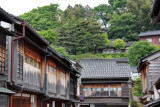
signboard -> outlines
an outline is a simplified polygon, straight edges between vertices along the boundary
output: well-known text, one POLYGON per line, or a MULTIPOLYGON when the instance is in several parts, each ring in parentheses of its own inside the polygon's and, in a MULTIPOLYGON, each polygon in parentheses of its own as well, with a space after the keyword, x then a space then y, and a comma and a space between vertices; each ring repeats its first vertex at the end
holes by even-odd
POLYGON ((84 100, 84 96, 80 96, 80 100, 84 100))

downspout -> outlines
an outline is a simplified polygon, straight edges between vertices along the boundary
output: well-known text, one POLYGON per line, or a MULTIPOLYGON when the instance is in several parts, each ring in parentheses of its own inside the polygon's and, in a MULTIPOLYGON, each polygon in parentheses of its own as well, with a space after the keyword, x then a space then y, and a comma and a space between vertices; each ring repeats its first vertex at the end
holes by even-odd
POLYGON ((47 56, 51 56, 49 55, 45 55, 45 71, 44 84, 44 88, 43 89, 45 90, 43 90, 45 93, 46 95, 47 83, 47 77, 46 68, 46 64, 47 56))
POLYGON ((70 80, 71 74, 70 74, 73 70, 73 69, 72 65, 70 65, 70 69, 71 69, 69 72, 69 100, 71 100, 70 95, 70 80))
POLYGON ((11 82, 15 83, 14 82, 13 77, 13 70, 14 56, 14 43, 15 41, 25 37, 25 29, 26 23, 24 22, 22 22, 23 29, 22 34, 23 35, 12 40, 12 48, 11 51, 12 49, 11 53, 12 55, 11 59, 12 57, 11 62, 11 82))
MULTIPOLYGON (((45 71, 44 82, 44 86, 43 90, 45 94, 46 97, 47 95, 47 98, 41 100, 41 107, 43 106, 43 101, 45 101, 51 98, 46 94, 47 86, 46 87, 47 81, 47 77, 46 68, 46 64, 47 56, 52 56, 50 55, 45 55, 45 71)), ((46 50, 47 52, 47 49, 46 50)))

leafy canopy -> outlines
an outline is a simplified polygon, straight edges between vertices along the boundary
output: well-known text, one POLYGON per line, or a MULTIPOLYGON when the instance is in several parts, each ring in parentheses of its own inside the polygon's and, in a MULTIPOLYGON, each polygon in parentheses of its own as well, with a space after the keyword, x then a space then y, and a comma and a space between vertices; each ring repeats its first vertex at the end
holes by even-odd
POLYGON ((97 21, 101 20, 102 22, 102 26, 108 27, 107 26, 107 25, 110 19, 110 17, 113 12, 113 10, 111 6, 110 5, 102 4, 101 5, 94 7, 93 12, 94 10, 95 17, 97 21))
POLYGON ((135 79, 133 83, 133 86, 131 90, 132 90, 132 94, 135 96, 139 97, 142 96, 142 86, 141 77, 139 77, 135 79))
POLYGON ((128 52, 128 56, 130 63, 130 65, 135 66, 136 66, 139 60, 140 59, 144 57, 145 56, 146 56, 151 53, 155 52, 155 51, 159 49, 154 45, 153 45, 147 41, 140 41, 138 42, 137 42, 130 47, 128 52))
POLYGON ((60 6, 57 4, 51 4, 47 6, 39 7, 36 9, 34 9, 27 13, 23 13, 25 14, 18 16, 22 18, 30 24, 34 29, 38 31, 52 29, 58 27, 60 27, 61 26, 58 21, 57 22, 55 17, 57 13, 58 15, 58 13, 62 12, 58 7, 60 6))
POLYGON ((59 37, 57 32, 51 29, 47 29, 49 30, 44 30, 38 31, 39 34, 46 39, 49 43, 50 44, 54 44, 55 46, 58 39, 58 37, 59 37))
POLYGON ((136 29, 135 20, 136 17, 130 13, 125 13, 121 15, 115 14, 114 14, 112 19, 110 21, 109 34, 109 38, 114 39, 118 38, 123 39, 128 42, 129 41, 137 41, 138 39, 138 35, 136 31, 134 30, 136 29))
POLYGON ((121 39, 117 39, 113 41, 113 44, 116 49, 120 51, 122 49, 125 47, 125 44, 123 40, 121 39))

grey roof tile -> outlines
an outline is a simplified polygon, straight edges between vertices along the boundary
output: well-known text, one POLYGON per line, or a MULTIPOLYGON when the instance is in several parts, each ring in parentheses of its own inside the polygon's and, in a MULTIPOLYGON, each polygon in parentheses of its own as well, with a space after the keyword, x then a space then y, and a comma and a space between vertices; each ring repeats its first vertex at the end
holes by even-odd
POLYGON ((130 65, 128 63, 129 60, 126 58, 113 58, 111 59, 82 59, 80 63, 83 68, 81 74, 81 78, 114 78, 129 77, 130 75, 130 65))
POLYGON ((2 87, 0 87, 0 93, 5 93, 9 94, 13 94, 16 93, 6 88, 2 87))
POLYGON ((156 30, 154 31, 142 32, 138 35, 139 37, 148 36, 160 35, 160 30, 156 30))

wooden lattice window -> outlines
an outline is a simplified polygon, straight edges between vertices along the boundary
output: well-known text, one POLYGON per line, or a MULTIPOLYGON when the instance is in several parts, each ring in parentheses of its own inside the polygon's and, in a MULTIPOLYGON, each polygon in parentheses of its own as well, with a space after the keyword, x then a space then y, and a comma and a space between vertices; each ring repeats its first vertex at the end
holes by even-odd
POLYGON ((6 36, 1 33, 0 36, 0 73, 4 73, 5 71, 5 64, 6 50, 6 36))
POLYGON ((18 43, 18 47, 17 56, 18 54, 17 59, 17 79, 19 80, 23 80, 23 60, 24 46, 23 41, 19 40, 18 43))

